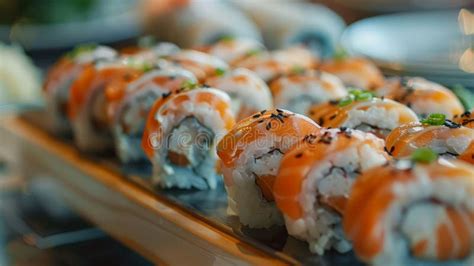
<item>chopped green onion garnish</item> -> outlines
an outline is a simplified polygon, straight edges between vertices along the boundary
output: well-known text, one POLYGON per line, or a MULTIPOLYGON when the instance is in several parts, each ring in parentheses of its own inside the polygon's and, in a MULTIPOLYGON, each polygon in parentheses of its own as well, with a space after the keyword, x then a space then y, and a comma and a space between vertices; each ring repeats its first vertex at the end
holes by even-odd
POLYGON ((154 69, 154 68, 153 64, 149 63, 144 63, 142 67, 142 71, 145 72, 147 72, 153 69, 154 69))
POLYGON ((411 160, 416 162, 425 163, 430 163, 434 161, 438 158, 438 154, 433 151, 432 149, 428 148, 420 148, 416 150, 411 154, 411 160))
POLYGON ((360 94, 356 96, 356 100, 359 101, 364 101, 371 100, 373 98, 373 94, 369 92, 364 92, 360 93, 360 94))
POLYGON ((197 87, 197 83, 193 81, 189 80, 187 80, 182 83, 181 88, 185 90, 189 90, 193 89, 197 87))
POLYGON ((353 98, 351 97, 347 97, 345 98, 341 100, 340 100, 338 105, 339 107, 343 107, 348 105, 352 103, 353 102, 353 98))
POLYGON ((463 105, 466 110, 470 110, 474 108, 474 92, 470 90, 459 84, 457 84, 452 87, 452 90, 454 93, 459 99, 463 105))
POLYGON ((337 47, 334 52, 333 57, 334 60, 342 60, 348 58, 349 56, 348 52, 343 48, 341 47, 337 47))
POLYGON ((83 53, 92 51, 97 48, 98 45, 94 43, 87 43, 89 44, 84 44, 76 46, 73 50, 67 53, 66 56, 71 58, 75 58, 81 54, 83 53))
POLYGON ((220 40, 218 41, 231 41, 235 39, 235 36, 231 35, 224 35, 218 39, 220 40))
POLYGON ((421 120, 422 125, 423 124, 432 125, 442 125, 445 123, 446 119, 446 115, 442 114, 440 114, 434 113, 436 114, 431 114, 426 118, 421 120))
POLYGON ((339 102, 339 106, 346 106, 350 104, 354 101, 364 101, 371 100, 374 96, 375 95, 371 92, 363 90, 355 89, 350 89, 348 92, 348 96, 343 99, 339 102))
POLYGON ((305 68, 304 68, 300 66, 293 66, 290 71, 290 73, 295 74, 301 74, 305 72, 305 68))
POLYGON ((226 70, 221 68, 217 68, 215 69, 215 73, 217 76, 221 76, 225 74, 226 70))
POLYGON ((260 49, 254 49, 249 51, 245 54, 248 56, 254 56, 259 54, 263 51, 260 49))

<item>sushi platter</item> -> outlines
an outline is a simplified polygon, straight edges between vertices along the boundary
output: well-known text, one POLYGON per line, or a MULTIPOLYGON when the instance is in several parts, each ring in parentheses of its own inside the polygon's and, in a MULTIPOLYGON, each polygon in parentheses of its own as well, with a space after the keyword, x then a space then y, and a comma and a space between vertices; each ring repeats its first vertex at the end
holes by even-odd
MULTIPOLYGON (((230 217, 226 214, 227 198, 222 188, 213 191, 185 190, 174 189, 164 190, 153 188, 145 177, 151 174, 140 167, 122 167, 113 156, 100 157, 81 154, 68 139, 59 139, 46 132, 37 121, 42 114, 31 112, 22 117, 13 116, 2 118, 0 125, 0 143, 4 150, 14 150, 16 154, 20 154, 24 165, 18 166, 25 176, 50 176, 56 180, 64 192, 62 196, 78 211, 88 219, 113 236, 155 263, 176 264, 185 264, 189 263, 206 264, 218 263, 222 265, 231 264, 283 265, 292 264, 315 265, 355 265, 360 264, 352 253, 342 255, 332 252, 322 257, 310 254, 302 242, 288 236, 284 227, 276 227, 268 230, 247 228, 241 225, 235 217, 230 217)), ((9 153, 8 158, 15 156, 9 153)))
POLYGON ((46 176, 59 183, 64 199, 82 215, 111 235, 157 264, 208 264, 397 265, 473 265, 474 254, 474 94, 462 86, 452 90, 439 83, 415 76, 385 76, 378 66, 367 58, 340 53, 325 57, 315 52, 310 44, 303 42, 269 50, 256 38, 223 36, 206 44, 183 48, 168 42, 137 43, 121 49, 95 44, 79 46, 61 57, 48 71, 43 87, 44 108, 4 118, 0 128, 0 142, 21 159, 17 168, 27 177, 46 176))

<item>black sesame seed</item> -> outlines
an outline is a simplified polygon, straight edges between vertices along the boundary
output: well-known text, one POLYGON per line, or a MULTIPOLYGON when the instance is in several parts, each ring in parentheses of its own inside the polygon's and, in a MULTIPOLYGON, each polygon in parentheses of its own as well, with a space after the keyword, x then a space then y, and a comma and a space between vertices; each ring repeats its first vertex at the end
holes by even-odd
POLYGON ((331 116, 330 115, 329 120, 332 120, 336 118, 337 116, 337 114, 335 114, 331 116))
POLYGON ((323 117, 319 118, 318 123, 318 124, 322 126, 324 123, 324 119, 323 117))
POLYGON ((260 114, 256 114, 251 117, 255 119, 260 117, 261 115, 260 114))
POLYGON ((449 128, 460 128, 461 126, 461 125, 454 122, 450 120, 446 119, 444 125, 445 126, 449 128))
POLYGON ((299 153, 295 155, 295 158, 301 158, 303 154, 304 153, 299 153))
POLYGON ((170 96, 172 93, 170 92, 166 93, 164 93, 162 94, 162 98, 166 98, 170 96))
POLYGON ((270 130, 272 126, 271 127, 271 122, 269 122, 268 124, 267 122, 266 129, 266 130, 270 130))
POLYGON ((266 110, 262 110, 261 112, 260 110, 260 114, 262 114, 262 115, 266 113, 266 110))

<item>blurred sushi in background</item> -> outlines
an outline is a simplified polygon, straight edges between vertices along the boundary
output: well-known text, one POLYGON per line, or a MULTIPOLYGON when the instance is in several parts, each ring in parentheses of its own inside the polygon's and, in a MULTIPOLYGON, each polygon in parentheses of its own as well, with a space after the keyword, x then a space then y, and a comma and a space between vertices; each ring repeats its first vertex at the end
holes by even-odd
POLYGON ((70 96, 71 85, 80 74, 83 69, 102 60, 110 60, 118 56, 118 53, 113 49, 106 46, 102 46, 91 44, 89 45, 82 45, 77 47, 59 59, 55 65, 50 68, 45 78, 43 89, 44 96, 47 108, 47 119, 48 126, 52 132, 59 134, 65 134, 70 133, 71 129, 66 116, 67 110, 67 106, 70 96))

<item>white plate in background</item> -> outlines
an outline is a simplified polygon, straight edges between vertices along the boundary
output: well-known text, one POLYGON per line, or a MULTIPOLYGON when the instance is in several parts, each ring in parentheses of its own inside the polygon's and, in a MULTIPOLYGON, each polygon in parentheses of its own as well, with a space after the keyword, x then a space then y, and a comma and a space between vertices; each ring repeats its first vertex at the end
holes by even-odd
POLYGON ((458 19, 459 11, 437 11, 431 12, 402 13, 375 17, 362 20, 353 24, 347 29, 342 38, 342 44, 349 53, 370 58, 384 70, 388 73, 399 75, 421 75, 449 85, 457 82, 474 88, 474 73, 466 72, 460 69, 459 62, 462 55, 474 47, 474 35, 463 35, 459 26, 458 19))

